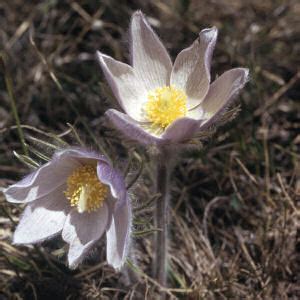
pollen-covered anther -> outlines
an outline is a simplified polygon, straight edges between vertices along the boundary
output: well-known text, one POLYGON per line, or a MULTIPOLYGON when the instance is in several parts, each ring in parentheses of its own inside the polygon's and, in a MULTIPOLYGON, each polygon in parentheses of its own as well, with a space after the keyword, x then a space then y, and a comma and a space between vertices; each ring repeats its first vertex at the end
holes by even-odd
POLYGON ((148 100, 145 104, 144 109, 147 119, 154 124, 164 129, 170 124, 177 119, 186 115, 187 111, 187 97, 183 90, 178 89, 173 86, 163 86, 165 87, 158 88, 148 94, 148 100))
POLYGON ((78 168, 67 178, 67 188, 65 192, 64 192, 66 197, 69 201, 71 206, 76 207, 79 213, 87 212, 91 212, 96 210, 102 206, 107 196, 108 192, 108 187, 101 182, 98 178, 96 169, 96 165, 85 165, 78 168))

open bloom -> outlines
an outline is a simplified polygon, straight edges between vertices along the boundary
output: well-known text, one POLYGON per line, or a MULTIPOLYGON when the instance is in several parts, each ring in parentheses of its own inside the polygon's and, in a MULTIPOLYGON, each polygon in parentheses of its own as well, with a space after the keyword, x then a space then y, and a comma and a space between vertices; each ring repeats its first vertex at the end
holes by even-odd
POLYGON ((97 52, 98 57, 102 70, 120 105, 126 114, 113 109, 108 110, 107 115, 116 127, 126 135, 144 144, 157 144, 180 143, 191 138, 198 132, 213 124, 222 114, 233 98, 247 81, 248 69, 240 68, 232 69, 224 73, 210 85, 210 69, 211 59, 217 36, 217 28, 204 29, 200 32, 199 37, 192 45, 179 53, 173 65, 165 48, 141 12, 137 11, 132 17, 130 29, 131 41, 130 49, 132 66, 115 60, 107 55, 97 52))
POLYGON ((37 243, 50 238, 61 233, 63 240, 69 244, 68 259, 70 267, 74 268, 81 262, 87 252, 106 231, 107 242, 107 261, 116 269, 120 269, 125 260, 127 252, 131 222, 131 213, 129 200, 123 177, 119 172, 111 167, 107 159, 102 154, 80 149, 67 149, 56 153, 50 161, 42 166, 19 182, 4 190, 7 201, 14 203, 26 203, 27 205, 14 234, 13 240, 15 244, 26 244, 37 243))

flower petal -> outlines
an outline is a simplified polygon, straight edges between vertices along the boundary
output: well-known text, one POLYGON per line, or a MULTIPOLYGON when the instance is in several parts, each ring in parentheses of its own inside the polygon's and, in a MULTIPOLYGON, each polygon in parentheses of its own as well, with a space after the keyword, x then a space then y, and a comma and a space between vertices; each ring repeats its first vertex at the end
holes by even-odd
POLYGON ((80 164, 73 159, 68 159, 60 160, 54 159, 49 162, 43 165, 35 171, 20 181, 15 184, 10 186, 4 190, 4 193, 8 202, 17 203, 25 203, 33 201, 38 199, 48 194, 55 189, 65 183, 65 178, 80 164))
POLYGON ((207 95, 201 104, 199 109, 203 110, 204 116, 208 120, 201 125, 206 128, 216 121, 222 114, 227 107, 238 93, 241 90, 248 80, 249 70, 244 68, 235 68, 237 69, 232 69, 224 73, 217 79, 213 82, 211 86, 207 95))
POLYGON ((124 63, 118 61, 108 56, 103 54, 98 51, 97 56, 104 74, 113 92, 119 103, 126 113, 136 120, 140 121, 144 120, 142 113, 142 107, 146 100, 147 102, 147 94, 146 90, 144 86, 141 82, 136 76, 132 67, 124 63))
POLYGON ((67 203, 63 193, 65 186, 63 186, 58 188, 54 191, 38 200, 28 204, 24 211, 19 223, 14 234, 13 240, 15 244, 26 244, 42 242, 44 240, 52 237, 58 234, 62 230, 66 217, 66 212, 68 209, 68 203, 67 203))
POLYGON ((108 163, 109 162, 107 158, 103 155, 98 152, 95 151, 82 148, 77 148, 73 147, 75 148, 70 148, 59 151, 55 153, 53 158, 62 160, 65 159, 75 159, 78 163, 85 164, 83 163, 88 163, 91 161, 98 160, 103 161, 108 163))
POLYGON ((120 202, 124 201, 126 197, 126 188, 124 178, 122 174, 117 170, 116 170, 109 165, 109 164, 101 162, 98 162, 97 167, 97 173, 98 177, 101 182, 110 186, 110 188, 112 196, 120 202))
POLYGON ((128 251, 130 239, 131 221, 131 212, 130 203, 127 197, 126 200, 122 205, 116 207, 112 217, 112 221, 108 229, 106 234, 107 238, 107 259, 108 263, 118 270, 122 267, 125 261, 128 251))
POLYGON ((102 236, 107 227, 109 216, 107 204, 103 202, 103 206, 95 212, 90 212, 78 213, 75 209, 71 211, 66 220, 65 224, 63 228, 62 235, 63 239, 69 244, 68 261, 70 267, 75 268, 83 259, 85 255, 99 238, 102 236))
POLYGON ((210 29, 205 29, 201 31, 198 39, 189 47, 180 52, 177 57, 174 64, 171 75, 171 85, 173 85, 184 90, 188 97, 188 108, 190 109, 198 105, 208 92, 210 80, 210 69, 211 59, 217 37, 217 29, 214 27, 210 29))
POLYGON ((161 137, 164 141, 168 140, 172 143, 179 143, 189 139, 193 137, 194 133, 196 132, 199 127, 200 121, 196 120, 190 118, 184 117, 176 120, 170 125, 168 126, 166 130, 161 137))
POLYGON ((106 112, 106 114, 110 120, 118 130, 120 130, 127 138, 135 140, 145 145, 157 144, 163 141, 159 138, 152 135, 142 128, 140 124, 132 119, 128 116, 116 110, 112 109, 111 109, 106 112))
POLYGON ((201 105, 196 106, 198 107, 193 108, 193 109, 188 111, 187 114, 188 117, 199 121, 205 121, 204 114, 204 112, 201 106, 201 105))
POLYGON ((158 87, 161 87, 169 84, 170 75, 172 66, 171 60, 165 48, 157 36, 148 23, 141 11, 137 11, 132 17, 130 30, 131 36, 131 51, 132 63, 137 75, 144 83, 147 91, 150 91, 158 87))

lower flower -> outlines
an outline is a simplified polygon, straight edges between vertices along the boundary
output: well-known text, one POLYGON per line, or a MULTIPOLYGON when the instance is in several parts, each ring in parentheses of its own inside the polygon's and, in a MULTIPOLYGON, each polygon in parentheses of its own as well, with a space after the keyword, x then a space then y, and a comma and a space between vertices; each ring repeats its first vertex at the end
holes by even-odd
POLYGON ((56 153, 50 161, 20 181, 4 190, 7 201, 14 203, 26 203, 27 205, 14 234, 13 240, 15 244, 27 244, 38 243, 57 235, 61 234, 64 241, 69 244, 68 261, 70 267, 74 268, 82 261, 86 254, 99 239, 106 232, 107 246, 107 262, 116 269, 120 269, 125 262, 130 238, 131 218, 131 212, 130 203, 123 176, 118 171, 111 167, 109 162, 103 155, 83 149, 67 149, 56 153))

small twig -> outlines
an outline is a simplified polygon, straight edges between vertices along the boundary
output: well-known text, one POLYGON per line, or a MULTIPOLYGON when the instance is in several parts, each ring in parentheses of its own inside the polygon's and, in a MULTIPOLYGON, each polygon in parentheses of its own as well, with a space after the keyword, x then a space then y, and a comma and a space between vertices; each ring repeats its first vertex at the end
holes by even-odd
POLYGON ((28 281, 26 284, 28 286, 32 289, 32 293, 35 300, 38 300, 37 292, 36 289, 32 283, 28 281))
POLYGON ((35 43, 33 36, 34 32, 32 27, 29 36, 30 42, 40 58, 42 62, 45 66, 51 78, 55 84, 59 91, 66 100, 70 106, 71 108, 78 117, 79 120, 82 124, 87 132, 93 140, 95 144, 96 145, 97 145, 99 149, 110 161, 112 164, 112 161, 110 157, 104 147, 100 143, 90 128, 81 116, 78 110, 74 104, 72 102, 69 97, 65 92, 62 86, 54 72, 52 68, 48 62, 38 48, 35 43))
POLYGON ((2 257, 5 259, 9 266, 13 269, 15 273, 18 278, 21 278, 19 270, 13 263, 12 264, 9 258, 6 254, 2 253, 2 257))
POLYGON ((276 103, 280 98, 283 95, 300 79, 300 71, 298 71, 285 85, 280 88, 273 94, 268 102, 263 106, 259 108, 254 112, 254 116, 259 116, 265 112, 268 108, 276 103))
POLYGON ((47 253, 44 253, 44 251, 42 251, 38 245, 34 245, 35 252, 36 250, 42 258, 46 260, 48 264, 54 271, 58 273, 63 274, 63 270, 62 272, 51 260, 51 258, 49 258, 47 253))
POLYGON ((186 196, 187 188, 188 187, 184 186, 183 189, 182 189, 178 200, 174 207, 173 211, 174 210, 175 213, 177 211, 184 200, 185 194, 186 196))
POLYGON ((140 176, 143 170, 144 164, 143 160, 135 151, 133 154, 135 157, 139 162, 139 168, 135 175, 127 185, 126 188, 127 190, 131 188, 132 186, 137 180, 140 176))
MULTIPOLYGON (((25 125, 21 124, 20 127, 23 129, 28 129, 43 135, 47 137, 51 138, 58 142, 62 147, 68 145, 65 141, 60 138, 62 136, 67 134, 65 131, 64 133, 57 135, 52 133, 48 133, 44 131, 37 128, 33 127, 29 125, 25 125)), ((11 127, 0 130, 0 133, 3 133, 7 131, 8 130, 18 129, 18 127, 16 126, 11 126, 11 127)))
POLYGON ((270 160, 269 156, 268 139, 268 128, 264 128, 263 133, 263 143, 265 162, 265 180, 266 194, 266 198, 270 204, 274 207, 276 206, 274 202, 271 197, 270 190, 270 160))
MULTIPOLYGON (((211 210, 216 204, 220 202, 227 201, 228 199, 229 198, 224 196, 222 197, 216 197, 211 200, 206 206, 204 212, 203 219, 202 223, 204 236, 206 237, 207 241, 209 241, 208 226, 208 217, 211 210)), ((211 247, 209 244, 210 249, 211 251, 211 247)))
POLYGON ((26 155, 28 155, 28 150, 26 145, 23 131, 21 127, 21 124, 16 104, 16 102, 13 89, 13 85, 11 77, 9 72, 7 68, 6 69, 6 64, 4 56, 1 52, 0 54, 0 70, 4 75, 6 86, 6 87, 10 101, 11 107, 13 113, 17 128, 20 141, 22 146, 23 152, 26 155))
POLYGON ((169 289, 164 287, 157 281, 152 278, 146 274, 139 268, 135 265, 129 260, 127 259, 126 263, 127 263, 130 268, 131 268, 141 276, 148 280, 153 284, 159 288, 162 291, 168 294, 171 298, 172 299, 176 299, 178 298, 174 295, 172 293, 169 289))
POLYGON ((15 151, 13 151, 14 156, 22 163, 29 167, 29 168, 34 169, 38 168, 39 166, 39 164, 31 158, 28 156, 19 154, 15 151))
POLYGON ((234 157, 232 153, 230 157, 230 162, 229 175, 230 181, 235 192, 237 196, 240 201, 241 202, 243 203, 244 201, 242 196, 239 191, 234 179, 232 172, 233 157, 234 157))
POLYGON ((84 146, 84 144, 77 132, 73 125, 72 125, 69 123, 67 123, 67 126, 69 126, 75 137, 78 143, 82 146, 84 146))
POLYGON ((298 214, 299 212, 299 210, 298 210, 293 202, 293 201, 287 192, 285 187, 281 176, 280 173, 277 173, 276 175, 279 182, 281 188, 286 200, 292 208, 294 212, 298 214))
POLYGON ((53 144, 40 139, 36 138, 32 136, 27 136, 27 140, 28 139, 36 143, 38 143, 42 144, 42 145, 52 149, 57 150, 61 148, 53 144))
POLYGON ((234 232, 237 237, 240 244, 242 250, 244 254, 246 259, 255 273, 256 277, 258 278, 262 288, 263 286, 264 288, 264 283, 256 265, 255 264, 250 254, 249 253, 247 248, 245 244, 242 236, 239 231, 235 228, 234 232))
POLYGON ((258 184, 255 178, 249 171, 246 167, 241 161, 239 158, 236 157, 234 158, 236 161, 240 166, 245 173, 254 184, 258 185, 258 184))
POLYGON ((124 168, 123 172, 122 172, 124 177, 127 177, 127 175, 129 172, 131 168, 132 164, 133 158, 131 154, 132 154, 130 151, 129 153, 126 165, 124 168))
POLYGON ((1 208, 4 213, 8 218, 14 226, 17 226, 17 222, 13 220, 12 216, 10 215, 4 206, 3 204, 1 207, 1 208))
POLYGON ((50 161, 51 159, 51 158, 42 153, 33 147, 31 147, 33 146, 29 147, 29 151, 39 158, 45 161, 46 162, 50 161))
POLYGON ((143 209, 151 207, 151 204, 156 201, 158 201, 161 195, 160 194, 156 194, 154 195, 147 201, 141 205, 137 207, 134 208, 134 211, 137 212, 142 211, 143 209))
POLYGON ((162 229, 158 228, 149 228, 151 229, 147 229, 139 231, 135 231, 131 234, 135 237, 142 237, 142 236, 144 237, 146 235, 151 234, 155 232, 159 232, 158 231, 162 232, 162 229))

